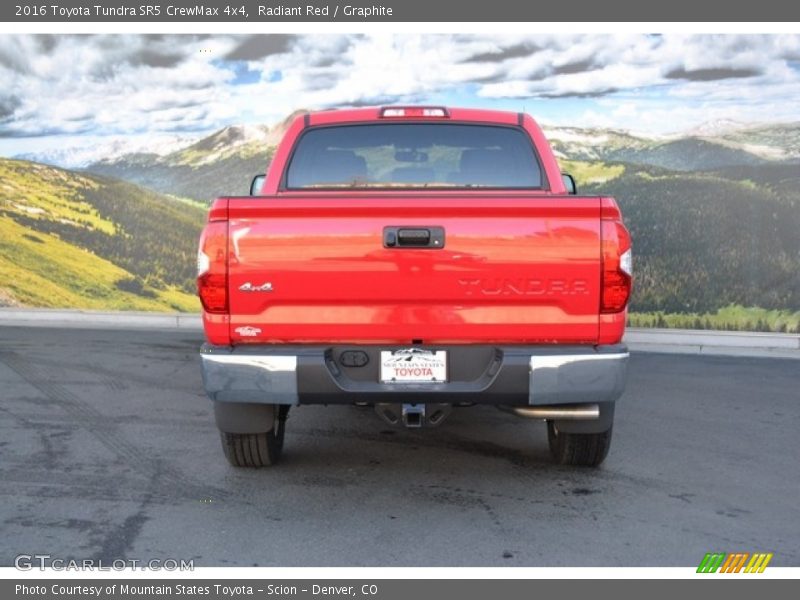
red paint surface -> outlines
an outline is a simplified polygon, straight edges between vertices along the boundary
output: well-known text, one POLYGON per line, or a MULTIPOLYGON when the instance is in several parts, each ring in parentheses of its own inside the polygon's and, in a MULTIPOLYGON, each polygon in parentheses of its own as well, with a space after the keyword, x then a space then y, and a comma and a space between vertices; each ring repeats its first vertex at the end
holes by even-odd
MULTIPOLYGON (((622 339, 626 311, 600 314, 603 256, 614 256, 613 240, 601 240, 602 232, 622 226, 619 210, 612 198, 566 196, 558 166, 544 135, 531 117, 525 115, 521 124, 536 146, 550 190, 391 190, 281 191, 280 180, 296 139, 306 125, 303 115, 294 120, 276 151, 261 196, 217 199, 210 212, 210 220, 228 220, 227 298, 230 315, 203 315, 208 339, 215 343, 358 343, 407 344, 416 339, 428 343, 615 343, 622 339), (383 228, 387 226, 444 227, 447 240, 443 249, 383 248, 383 228), (247 281, 254 286, 272 283, 272 292, 243 292, 237 289, 247 281), (261 329, 260 335, 240 337, 234 329, 247 326, 261 329)), ((308 118, 309 126, 380 120, 379 108, 318 112, 308 118)), ((517 113, 449 108, 450 121, 519 125, 517 113)))

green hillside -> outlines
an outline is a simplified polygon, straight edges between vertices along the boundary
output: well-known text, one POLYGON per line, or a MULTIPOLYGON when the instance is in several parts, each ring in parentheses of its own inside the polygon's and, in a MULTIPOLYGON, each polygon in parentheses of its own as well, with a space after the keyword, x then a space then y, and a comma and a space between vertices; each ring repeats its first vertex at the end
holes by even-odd
POLYGON ((800 169, 773 165, 730 168, 720 173, 678 173, 628 164, 621 175, 598 183, 577 181, 579 192, 611 194, 618 199, 633 236, 636 280, 631 310, 643 312, 702 313, 731 305, 800 311, 800 169))
POLYGON ((0 159, 0 269, 4 275, 0 284, 0 305, 171 311, 192 311, 200 308, 193 292, 196 246, 205 213, 201 208, 177 201, 128 183, 93 175, 82 174, 26 161, 0 159))

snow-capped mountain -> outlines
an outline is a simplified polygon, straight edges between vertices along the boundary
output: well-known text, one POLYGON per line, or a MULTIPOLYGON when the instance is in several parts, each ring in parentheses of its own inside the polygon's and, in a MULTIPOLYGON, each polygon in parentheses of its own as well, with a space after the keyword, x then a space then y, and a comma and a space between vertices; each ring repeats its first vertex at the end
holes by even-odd
POLYGON ((88 165, 86 169, 97 173, 126 179, 165 193, 208 202, 218 195, 246 193, 253 175, 264 172, 274 148, 281 140, 288 126, 301 111, 296 111, 282 121, 270 127, 263 125, 234 125, 226 127, 180 148, 175 151, 160 155, 149 152, 130 153, 120 156, 104 158, 88 165))
POLYGON ((197 140, 198 136, 181 135, 158 135, 143 137, 118 137, 71 146, 49 149, 41 151, 21 153, 12 157, 71 169, 82 168, 102 160, 114 160, 127 155, 144 153, 163 156, 179 150, 191 144, 197 140))

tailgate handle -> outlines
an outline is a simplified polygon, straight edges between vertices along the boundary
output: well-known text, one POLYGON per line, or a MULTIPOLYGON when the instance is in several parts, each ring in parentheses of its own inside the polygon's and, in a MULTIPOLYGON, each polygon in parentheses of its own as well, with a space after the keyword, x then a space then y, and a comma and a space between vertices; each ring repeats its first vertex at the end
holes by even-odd
POLYGON ((429 246, 431 235, 429 229, 398 229, 398 245, 419 246, 429 246))
POLYGON ((440 227, 386 227, 384 230, 384 246, 388 248, 428 248, 435 249, 444 247, 444 228, 440 227))

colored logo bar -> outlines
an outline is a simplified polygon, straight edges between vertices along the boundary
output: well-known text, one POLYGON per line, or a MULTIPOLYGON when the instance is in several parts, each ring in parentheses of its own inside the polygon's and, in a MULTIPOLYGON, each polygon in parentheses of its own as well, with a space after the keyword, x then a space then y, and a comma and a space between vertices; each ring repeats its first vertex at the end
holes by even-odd
POLYGON ((704 557, 697 569, 696 573, 763 573, 773 556, 773 553, 707 553, 704 557))

